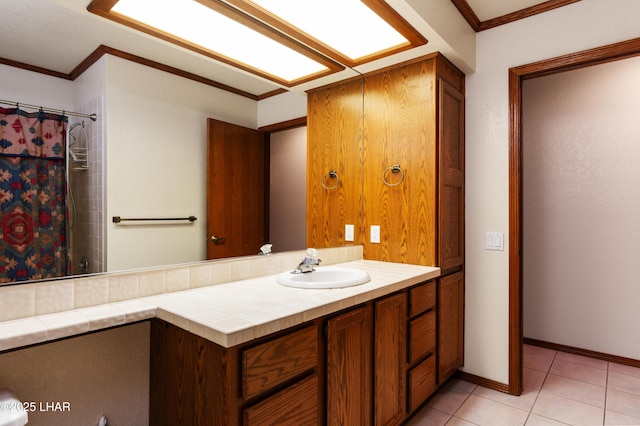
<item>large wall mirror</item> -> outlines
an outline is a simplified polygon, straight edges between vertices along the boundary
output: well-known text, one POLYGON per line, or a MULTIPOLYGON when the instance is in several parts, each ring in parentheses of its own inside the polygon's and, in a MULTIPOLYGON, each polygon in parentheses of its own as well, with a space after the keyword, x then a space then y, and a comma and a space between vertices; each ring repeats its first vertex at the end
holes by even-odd
MULTIPOLYGON (((72 251, 71 261, 74 274, 112 272, 204 261, 210 241, 206 228, 206 181, 207 119, 212 118, 251 128, 257 128, 306 116, 306 90, 315 87, 309 84, 278 96, 253 97, 227 90, 161 69, 152 61, 138 61, 139 47, 132 47, 137 55, 128 57, 118 50, 103 55, 72 80, 28 70, 21 66, 43 52, 37 51, 21 51, 19 63, 1 62, 0 98, 65 110, 97 115, 98 120, 69 116, 69 143, 75 144, 74 156, 84 149, 89 157, 85 167, 74 167, 74 161, 69 161, 69 185, 73 194, 73 204, 68 196, 72 251), (112 218, 179 218, 196 216, 196 221, 151 221, 114 223, 112 218)), ((98 18, 85 16, 83 12, 40 0, 27 0, 24 8, 37 7, 48 13, 49 25, 76 25, 76 31, 87 30, 98 18)), ((131 46, 148 46, 151 53, 159 47, 147 37, 124 30, 118 34, 130 40, 131 46)), ((283 152, 273 149, 272 177, 288 167, 283 152)), ((278 215, 279 223, 271 225, 276 232, 287 232, 286 209, 272 209, 272 215, 278 215)), ((357 72, 347 69, 341 75, 316 84, 321 85, 357 76, 357 72)), ((281 237, 274 236, 274 251, 302 248, 287 242, 278 247, 281 237)), ((277 90, 277 85, 257 81, 258 91, 277 90)), ((31 27, 28 20, 41 19, 24 11, 22 24, 31 27)), ((290 167, 299 168, 301 160, 299 152, 290 167)), ((245 74, 233 71, 242 85, 247 78, 245 74)), ((232 85, 227 69, 223 74, 227 85, 232 85)), ((10 56, 12 51, 3 49, 0 58, 10 56)), ((287 189, 278 196, 287 198, 287 189)), ((256 256, 261 247, 255 247, 256 256)))

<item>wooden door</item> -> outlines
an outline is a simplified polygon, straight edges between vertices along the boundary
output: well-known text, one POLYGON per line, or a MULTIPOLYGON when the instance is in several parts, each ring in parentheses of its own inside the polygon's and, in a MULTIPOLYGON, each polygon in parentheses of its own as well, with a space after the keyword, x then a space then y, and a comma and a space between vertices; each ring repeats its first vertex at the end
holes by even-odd
POLYGON ((326 369, 327 391, 327 425, 371 425, 372 351, 372 307, 368 305, 328 320, 327 325, 327 354, 326 369))
POLYGON ((207 258, 211 259, 258 254, 260 248, 265 242, 265 141, 264 132, 208 118, 207 126, 207 258))
POLYGON ((374 425, 400 425, 405 418, 407 410, 406 400, 407 396, 406 376, 407 372, 407 293, 403 292, 379 301, 375 303, 375 345, 374 374, 375 378, 374 391, 374 425))
POLYGON ((439 279, 438 300, 438 344, 439 384, 443 383, 457 370, 463 366, 464 322, 464 276, 462 271, 439 279))

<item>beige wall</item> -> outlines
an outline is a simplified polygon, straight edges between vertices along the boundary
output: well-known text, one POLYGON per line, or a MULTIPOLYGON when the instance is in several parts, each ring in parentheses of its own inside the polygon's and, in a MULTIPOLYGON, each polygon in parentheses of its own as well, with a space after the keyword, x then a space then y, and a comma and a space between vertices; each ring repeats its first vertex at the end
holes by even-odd
POLYGON ((523 87, 523 115, 524 291, 524 336, 532 338, 631 358, 640 359, 640 342, 636 338, 640 315, 637 309, 640 291, 633 268, 640 257, 640 122, 637 117, 640 110, 640 57, 525 81, 523 87))
POLYGON ((476 72, 466 77, 466 253, 465 372, 508 384, 509 347, 508 254, 509 213, 508 204, 508 147, 509 141, 508 68, 625 40, 640 37, 640 28, 636 19, 640 14, 640 2, 633 0, 584 0, 542 14, 478 33, 476 39, 476 72), (505 232, 505 251, 484 251, 484 236, 486 231, 505 232))
POLYGON ((270 223, 269 227, 270 235, 269 242, 273 244, 273 250, 277 252, 302 249, 306 248, 306 210, 307 130, 306 126, 270 134, 270 196, 269 215, 270 223))
POLYGON ((106 174, 107 270, 112 271, 201 260, 206 259, 206 128, 206 118, 211 117, 249 127, 256 127, 258 102, 119 58, 107 56, 106 131, 106 174), (199 219, 194 223, 184 222, 176 226, 158 222, 142 226, 118 225, 112 223, 112 216, 131 217, 187 217, 193 215, 199 219))
POLYGON ((0 355, 0 387, 10 388, 23 403, 36 402, 36 410, 29 413, 29 426, 42 426, 97 425, 101 416, 106 415, 109 426, 142 426, 148 424, 149 397, 149 324, 146 322, 6 353, 0 355), (45 408, 47 402, 70 402, 70 410, 63 412, 49 412, 40 408, 40 402, 45 408))

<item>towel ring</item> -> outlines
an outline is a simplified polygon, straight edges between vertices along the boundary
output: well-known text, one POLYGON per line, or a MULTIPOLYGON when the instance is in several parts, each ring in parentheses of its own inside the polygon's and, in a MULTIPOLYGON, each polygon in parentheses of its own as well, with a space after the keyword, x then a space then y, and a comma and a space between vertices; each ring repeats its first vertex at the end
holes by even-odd
POLYGON ((384 170, 383 175, 383 180, 384 184, 391 187, 399 185, 403 182, 405 176, 403 170, 401 169, 399 164, 396 164, 384 170), (396 173, 400 173, 401 175, 400 179, 398 182, 394 183, 389 183, 386 178, 387 174, 390 171, 395 174, 396 173))
POLYGON ((336 171, 337 170, 332 170, 324 175, 323 175, 321 183, 323 188, 327 190, 332 190, 337 188, 340 182, 340 180, 336 171), (327 176, 331 179, 335 178, 336 180, 336 184, 330 187, 325 184, 325 183, 327 176))

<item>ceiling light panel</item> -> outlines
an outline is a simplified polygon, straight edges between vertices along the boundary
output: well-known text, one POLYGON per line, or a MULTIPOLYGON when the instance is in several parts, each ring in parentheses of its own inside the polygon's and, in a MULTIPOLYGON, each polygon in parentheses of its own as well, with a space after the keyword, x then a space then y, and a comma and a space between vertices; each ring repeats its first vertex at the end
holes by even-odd
POLYGON ((428 41, 409 24, 383 0, 226 0, 228 2, 296 39, 327 55, 335 60, 348 66, 353 66, 394 53, 424 44, 428 41))
POLYGON ((300 44, 273 32, 262 24, 214 1, 176 0, 94 0, 88 8, 92 12, 175 43, 267 78, 287 86, 297 84, 344 68, 314 52, 304 48, 300 44))

